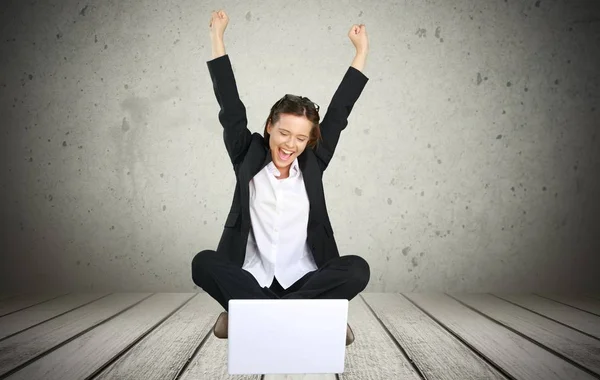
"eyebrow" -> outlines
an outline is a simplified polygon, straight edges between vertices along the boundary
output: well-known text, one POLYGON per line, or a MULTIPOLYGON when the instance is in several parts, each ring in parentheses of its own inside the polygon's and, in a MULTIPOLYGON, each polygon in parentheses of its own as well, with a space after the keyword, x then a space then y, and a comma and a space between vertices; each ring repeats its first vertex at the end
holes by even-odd
MULTIPOLYGON (((291 133, 290 131, 284 128, 280 127, 279 128, 279 129, 286 132, 291 133)), ((309 136, 301 134, 298 136, 300 136, 304 137, 309 138, 309 136)))

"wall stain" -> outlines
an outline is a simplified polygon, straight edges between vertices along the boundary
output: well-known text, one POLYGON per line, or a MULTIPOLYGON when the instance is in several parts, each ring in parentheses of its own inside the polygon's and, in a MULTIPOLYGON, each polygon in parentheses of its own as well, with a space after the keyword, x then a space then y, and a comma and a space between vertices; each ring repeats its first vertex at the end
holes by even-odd
POLYGON ((445 42, 444 41, 444 39, 440 37, 441 27, 438 26, 436 29, 435 33, 435 37, 438 38, 441 43, 445 42))

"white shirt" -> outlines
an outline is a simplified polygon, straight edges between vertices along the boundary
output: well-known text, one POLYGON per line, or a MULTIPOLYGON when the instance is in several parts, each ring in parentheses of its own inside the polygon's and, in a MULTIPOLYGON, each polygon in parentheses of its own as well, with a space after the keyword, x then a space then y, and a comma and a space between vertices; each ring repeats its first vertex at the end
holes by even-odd
POLYGON ((309 202, 304 183, 297 158, 290 167, 289 177, 285 179, 276 179, 281 174, 272 162, 263 168, 249 183, 249 201, 251 220, 251 227, 247 243, 245 260, 242 268, 251 273, 262 287, 270 287, 275 276, 285 290, 307 273, 318 269, 307 243, 307 226, 309 214, 309 202))

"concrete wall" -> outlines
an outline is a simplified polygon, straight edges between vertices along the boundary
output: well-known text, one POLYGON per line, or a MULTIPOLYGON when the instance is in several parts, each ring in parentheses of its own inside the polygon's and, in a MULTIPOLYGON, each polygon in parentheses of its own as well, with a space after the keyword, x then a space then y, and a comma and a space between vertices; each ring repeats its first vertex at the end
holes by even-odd
POLYGON ((270 106, 285 93, 305 94, 325 108, 355 54, 347 34, 352 24, 366 23, 371 50, 365 73, 370 79, 351 116, 325 180, 330 215, 342 254, 361 254, 371 263, 372 275, 368 291, 600 291, 600 169, 599 115, 600 13, 593 1, 467 1, 221 2, 104 1, 91 3, 72 1, 2 2, 0 53, 2 68, 0 82, 2 137, 2 235, 0 285, 4 291, 64 289, 184 291, 195 289, 190 273, 190 262, 197 251, 216 247, 228 209, 235 181, 223 144, 217 106, 206 64, 211 55, 208 25, 211 10, 224 8, 231 17, 225 40, 252 131, 262 131, 270 106))

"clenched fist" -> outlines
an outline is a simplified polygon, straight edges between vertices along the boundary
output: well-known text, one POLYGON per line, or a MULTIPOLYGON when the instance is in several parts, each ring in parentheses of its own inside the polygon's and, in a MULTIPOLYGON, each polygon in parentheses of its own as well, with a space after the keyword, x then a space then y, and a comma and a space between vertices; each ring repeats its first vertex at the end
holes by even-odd
POLYGON ((210 33, 211 38, 222 38, 229 21, 227 14, 222 10, 218 11, 212 11, 211 18, 209 23, 210 33))
POLYGON ((368 49, 368 39, 366 30, 366 26, 363 24, 358 25, 354 24, 351 28, 348 35, 350 39, 356 48, 357 52, 366 52, 368 49))

